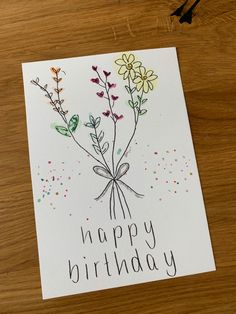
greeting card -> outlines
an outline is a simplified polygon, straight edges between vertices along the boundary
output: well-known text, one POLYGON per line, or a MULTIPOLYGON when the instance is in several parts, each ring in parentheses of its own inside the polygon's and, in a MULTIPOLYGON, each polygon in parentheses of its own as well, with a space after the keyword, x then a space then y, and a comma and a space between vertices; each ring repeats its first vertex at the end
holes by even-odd
POLYGON ((216 270, 214 261, 202 194, 192 141, 175 48, 167 48, 115 53, 57 60, 27 63, 23 64, 23 70, 30 158, 33 192, 43 298, 49 298, 140 283, 216 270))

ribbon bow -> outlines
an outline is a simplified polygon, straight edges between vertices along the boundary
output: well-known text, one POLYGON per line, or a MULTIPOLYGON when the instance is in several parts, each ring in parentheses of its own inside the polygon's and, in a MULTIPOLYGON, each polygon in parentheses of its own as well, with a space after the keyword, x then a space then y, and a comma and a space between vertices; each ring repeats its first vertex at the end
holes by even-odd
POLYGON ((110 217, 112 220, 112 213, 114 217, 116 220, 115 203, 115 187, 117 192, 117 193, 124 219, 126 217, 124 208, 126 207, 129 215, 131 219, 131 214, 129 208, 125 195, 121 187, 125 187, 129 192, 133 193, 136 197, 140 198, 144 196, 144 195, 138 193, 134 190, 128 185, 120 179, 128 172, 128 171, 130 167, 129 163, 124 163, 119 166, 119 167, 114 176, 105 168, 101 166, 95 166, 94 165, 93 170, 96 174, 109 180, 109 181, 99 196, 95 198, 95 200, 99 200, 106 195, 110 188, 110 200, 109 204, 110 212, 110 217))

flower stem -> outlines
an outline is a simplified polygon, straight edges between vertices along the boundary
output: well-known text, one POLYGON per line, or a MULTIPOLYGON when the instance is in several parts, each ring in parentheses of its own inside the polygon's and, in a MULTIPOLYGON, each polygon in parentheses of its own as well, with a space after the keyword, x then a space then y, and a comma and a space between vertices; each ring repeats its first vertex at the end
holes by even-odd
MULTIPOLYGON (((135 107, 133 107, 134 117, 134 128, 130 138, 123 153, 120 158, 118 162, 117 163, 115 173, 116 173, 121 162, 129 147, 133 139, 136 132, 138 122, 139 118, 139 112, 142 101, 143 93, 142 91, 140 98, 139 110, 137 112, 137 117, 136 114, 135 107)), ((129 76, 128 79, 128 85, 130 90, 131 100, 134 105, 134 101, 133 96, 131 92, 131 84, 129 76)))

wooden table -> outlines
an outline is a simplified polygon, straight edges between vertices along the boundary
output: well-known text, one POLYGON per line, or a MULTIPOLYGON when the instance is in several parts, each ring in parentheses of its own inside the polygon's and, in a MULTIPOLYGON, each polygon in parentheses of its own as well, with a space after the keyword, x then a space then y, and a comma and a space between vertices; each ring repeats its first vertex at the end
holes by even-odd
POLYGON ((32 313, 36 314, 57 313, 102 313, 140 313, 144 314, 153 313, 170 314, 183 313, 217 313, 226 314, 236 313, 236 133, 236 89, 235 85, 236 65, 236 0, 202 0, 196 9, 192 24, 180 24, 177 17, 170 17, 170 13, 184 1, 172 0, 79 0, 1 0, 0 5, 0 69, 1 151, 0 163, 1 167, 0 222, 0 313, 32 313), (52 59, 128 50, 163 47, 177 46, 183 83, 204 195, 217 268, 215 272, 132 286, 43 301, 41 297, 41 293, 28 152, 21 66, 21 62, 52 59))

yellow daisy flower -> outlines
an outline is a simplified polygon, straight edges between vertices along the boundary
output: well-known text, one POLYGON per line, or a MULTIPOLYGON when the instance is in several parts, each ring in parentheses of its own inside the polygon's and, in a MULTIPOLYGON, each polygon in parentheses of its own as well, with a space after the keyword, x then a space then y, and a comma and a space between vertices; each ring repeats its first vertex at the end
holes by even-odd
POLYGON ((136 84, 137 91, 139 91, 142 89, 144 93, 148 93, 150 91, 148 90, 153 90, 154 86, 153 85, 153 81, 157 79, 158 76, 154 74, 155 73, 151 70, 146 71, 145 67, 142 66, 139 68, 139 72, 136 73, 136 77, 133 81, 135 85, 136 84))
POLYGON ((136 75, 136 70, 137 72, 140 66, 141 66, 141 62, 137 61, 135 61, 135 56, 132 54, 128 54, 130 55, 123 54, 121 59, 118 59, 114 62, 121 67, 119 68, 118 73, 118 74, 123 75, 123 79, 125 80, 129 77, 133 80, 135 79, 136 75))

